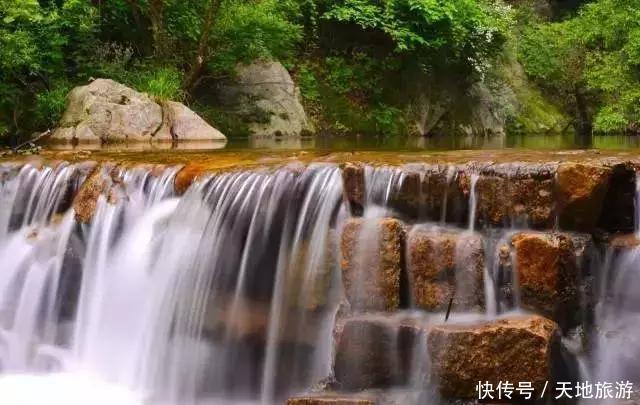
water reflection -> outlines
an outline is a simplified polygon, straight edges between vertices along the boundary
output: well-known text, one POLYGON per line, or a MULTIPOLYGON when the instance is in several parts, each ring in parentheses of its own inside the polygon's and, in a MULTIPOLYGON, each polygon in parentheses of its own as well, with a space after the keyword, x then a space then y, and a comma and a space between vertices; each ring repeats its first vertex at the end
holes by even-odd
POLYGON ((315 150, 347 151, 356 150, 401 150, 405 151, 420 150, 435 150, 440 151, 469 149, 482 150, 510 148, 517 149, 541 149, 546 150, 589 149, 593 148, 614 150, 621 149, 640 148, 640 137, 623 135, 607 136, 594 135, 585 137, 574 134, 552 134, 548 135, 540 134, 522 134, 503 136, 439 136, 430 138, 422 137, 347 136, 324 136, 297 138, 230 139, 225 149, 232 150, 260 149, 271 150, 298 150, 302 149, 315 150))
POLYGON ((240 138, 232 138, 226 142, 196 141, 185 142, 121 143, 103 145, 99 143, 85 144, 74 146, 67 144, 55 144, 47 145, 47 149, 60 150, 146 151, 169 150, 213 150, 222 149, 234 151, 255 150, 317 150, 340 151, 387 151, 391 150, 406 151, 433 150, 437 151, 499 149, 507 148, 518 149, 562 150, 573 149, 588 149, 592 148, 610 150, 640 148, 640 137, 623 135, 602 135, 585 136, 570 133, 566 134, 525 134, 501 136, 438 136, 430 138, 420 137, 350 136, 320 135, 313 137, 240 138))

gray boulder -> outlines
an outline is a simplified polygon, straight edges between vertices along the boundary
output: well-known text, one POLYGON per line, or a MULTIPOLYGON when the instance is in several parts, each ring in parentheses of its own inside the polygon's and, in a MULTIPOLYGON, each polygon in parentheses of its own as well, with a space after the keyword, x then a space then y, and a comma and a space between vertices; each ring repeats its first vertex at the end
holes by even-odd
POLYGON ((161 106, 148 96, 110 79, 97 79, 87 85, 74 88, 67 97, 67 106, 57 129, 53 132, 51 139, 55 141, 82 142, 136 141, 167 140, 226 140, 224 136, 181 103, 167 102, 161 106))
POLYGON ((307 132, 311 132, 312 128, 300 100, 301 98, 299 89, 293 81, 289 73, 280 62, 272 61, 256 61, 250 64, 237 66, 237 77, 233 82, 224 84, 219 87, 219 95, 221 103, 240 116, 248 125, 251 132, 254 136, 298 136, 307 132))
POLYGON ((163 125, 154 138, 160 140, 175 140, 204 141, 208 140, 225 141, 226 138, 224 134, 210 125, 194 112, 183 104, 178 102, 168 101, 163 103, 164 116, 163 125))

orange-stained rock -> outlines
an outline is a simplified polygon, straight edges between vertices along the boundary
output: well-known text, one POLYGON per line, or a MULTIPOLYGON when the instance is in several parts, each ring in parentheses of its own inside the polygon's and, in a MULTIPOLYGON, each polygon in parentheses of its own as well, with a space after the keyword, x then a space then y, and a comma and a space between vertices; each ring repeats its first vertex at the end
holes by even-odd
POLYGON ((373 397, 361 395, 349 395, 327 394, 322 395, 316 395, 292 397, 287 400, 287 405, 375 405, 376 401, 373 397))
POLYGON ((442 395, 451 398, 477 398, 476 387, 479 381, 487 381, 495 387, 501 381, 508 381, 517 386, 519 382, 531 382, 536 391, 540 392, 547 381, 552 381, 552 357, 560 343, 559 329, 554 322, 542 317, 533 315, 506 318, 501 320, 463 325, 444 325, 432 327, 428 333, 428 341, 427 346, 431 363, 431 372, 442 395))
POLYGON ((429 228, 417 226, 410 231, 407 241, 408 252, 407 265, 410 287, 414 305, 420 308, 428 310, 442 310, 446 309, 451 298, 454 298, 454 306, 456 310, 469 309, 478 309, 482 306, 484 299, 483 283, 484 253, 483 245, 481 236, 474 233, 458 232, 440 228, 429 228))
POLYGON ((567 322, 577 308, 578 284, 578 272, 576 260, 576 248, 570 235, 558 233, 547 233, 523 232, 514 235, 511 240, 515 254, 515 268, 517 272, 522 304, 525 308, 536 311, 555 320, 563 325, 567 322))
POLYGON ((364 165, 351 163, 345 163, 342 167, 342 173, 344 196, 349 205, 352 214, 358 216, 362 215, 364 211, 366 186, 365 181, 364 165))
POLYGON ((403 261, 403 254, 405 239, 404 225, 398 220, 387 218, 374 220, 352 219, 345 224, 342 235, 341 244, 341 258, 342 278, 347 298, 353 310, 369 310, 392 311, 398 308, 400 304, 400 286, 403 261))
POLYGON ((113 191, 113 186, 119 184, 120 180, 117 176, 116 170, 113 165, 106 164, 102 166, 95 166, 80 187, 73 201, 73 207, 77 221, 83 223, 89 223, 94 216, 99 196, 104 195, 108 201, 113 203, 118 199, 118 195, 113 191))
POLYGON ((476 185, 476 218, 478 223, 502 226, 508 226, 512 224, 525 224, 534 228, 549 228, 553 226, 555 220, 554 211, 555 204, 553 194, 555 165, 548 164, 526 163, 517 162, 509 163, 483 165, 478 163, 469 166, 459 180, 461 189, 470 197, 471 180, 471 172, 479 173, 476 185))
POLYGON ((174 188, 177 195, 181 195, 185 193, 197 177, 204 173, 205 169, 203 166, 195 164, 188 164, 180 170, 177 174, 174 181, 174 188))
POLYGON ((640 246, 640 240, 637 235, 633 234, 627 234, 623 235, 619 235, 613 238, 610 243, 610 247, 616 250, 626 250, 635 248, 640 246))
POLYGON ((556 194, 559 223, 562 229, 573 230, 583 230, 588 231, 594 228, 600 217, 605 196, 607 192, 612 169, 601 164, 588 164, 569 162, 559 165, 556 177, 556 194))

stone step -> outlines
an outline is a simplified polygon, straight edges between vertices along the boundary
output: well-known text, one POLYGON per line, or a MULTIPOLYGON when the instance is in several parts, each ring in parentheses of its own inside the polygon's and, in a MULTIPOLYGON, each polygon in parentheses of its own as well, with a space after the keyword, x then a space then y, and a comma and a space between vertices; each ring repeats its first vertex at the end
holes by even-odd
POLYGON ((564 365, 555 363, 560 359, 560 335, 558 326, 552 321, 536 315, 519 315, 495 320, 453 324, 436 324, 413 317, 404 317, 395 315, 369 314, 342 319, 337 327, 334 372, 338 387, 347 392, 376 388, 381 389, 419 383, 426 389, 430 383, 445 398, 474 399, 478 395, 476 388, 479 381, 491 383, 494 387, 501 381, 508 381, 517 386, 521 382, 530 382, 534 392, 540 392, 548 380, 551 385, 564 365), (426 371, 426 379, 418 381, 423 375, 426 371))
POLYGON ((411 164, 395 167, 370 167, 358 162, 347 163, 342 166, 345 199, 349 204, 353 215, 362 215, 367 204, 381 202, 370 196, 383 195, 387 197, 386 203, 398 218, 411 221, 420 220, 441 221, 458 224, 468 224, 471 196, 475 192, 477 225, 507 227, 515 224, 528 226, 535 229, 550 229, 558 225, 565 231, 590 231, 599 228, 609 231, 628 231, 633 229, 635 177, 636 166, 634 162, 602 159, 576 162, 511 162, 507 163, 473 162, 457 164, 411 164), (372 179, 377 171, 390 171, 389 181, 377 181, 367 185, 367 178, 372 179))
POLYGON ((484 312, 487 283, 496 288, 495 299, 502 306, 497 309, 503 311, 519 307, 553 319, 565 330, 581 322, 580 299, 582 293, 586 293, 591 275, 587 274, 588 256, 594 251, 591 237, 586 234, 561 232, 515 231, 506 232, 497 237, 463 230, 432 225, 409 225, 392 218, 370 219, 359 218, 346 221, 341 240, 341 266, 346 298, 352 311, 395 311, 401 308, 414 308, 431 312, 446 311, 450 305, 455 312, 467 311, 484 312))

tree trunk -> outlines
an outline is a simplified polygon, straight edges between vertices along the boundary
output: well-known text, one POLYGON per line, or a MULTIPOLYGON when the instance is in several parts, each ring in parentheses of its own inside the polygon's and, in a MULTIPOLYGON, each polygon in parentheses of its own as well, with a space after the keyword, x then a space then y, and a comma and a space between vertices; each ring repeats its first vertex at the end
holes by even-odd
POLYGON ((589 136, 592 134, 592 124, 590 115, 588 109, 586 97, 584 93, 584 90, 577 86, 576 86, 574 90, 574 95, 576 103, 576 113, 577 117, 576 126, 576 131, 578 135, 582 137, 589 136))
POLYGON ((164 8, 164 0, 149 0, 149 19, 151 24, 154 52, 154 56, 161 58, 165 57, 167 54, 167 39, 165 34, 163 14, 164 8))
POLYGON ((183 89, 188 93, 192 92, 199 80, 209 56, 209 40, 212 29, 216 21, 217 16, 221 6, 222 0, 210 0, 207 10, 202 23, 201 32, 197 51, 194 60, 188 73, 187 74, 183 83, 183 89))

